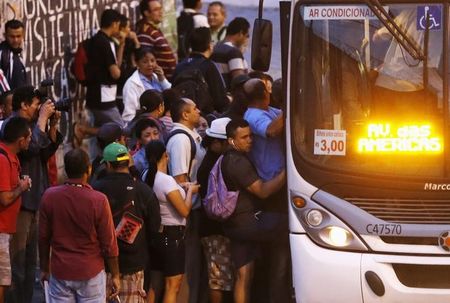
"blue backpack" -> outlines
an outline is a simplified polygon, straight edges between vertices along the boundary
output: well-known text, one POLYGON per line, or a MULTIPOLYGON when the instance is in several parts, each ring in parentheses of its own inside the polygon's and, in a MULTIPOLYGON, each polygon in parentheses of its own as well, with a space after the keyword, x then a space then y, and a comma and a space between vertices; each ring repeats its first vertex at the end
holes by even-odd
POLYGON ((221 169, 223 155, 219 157, 219 158, 213 167, 210 173, 208 180, 208 187, 206 197, 202 200, 203 204, 204 210, 208 217, 214 220, 219 221, 224 221, 230 217, 233 213, 236 207, 237 202, 239 194, 239 191, 229 191, 224 181, 221 169))

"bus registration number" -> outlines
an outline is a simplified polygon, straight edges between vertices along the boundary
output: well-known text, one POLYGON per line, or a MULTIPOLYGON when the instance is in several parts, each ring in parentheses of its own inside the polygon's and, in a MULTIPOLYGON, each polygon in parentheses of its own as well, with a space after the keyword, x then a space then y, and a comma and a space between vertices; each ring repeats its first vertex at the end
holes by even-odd
POLYGON ((385 235, 401 235, 402 231, 402 226, 398 224, 369 224, 367 225, 366 226, 366 230, 368 234, 385 235))

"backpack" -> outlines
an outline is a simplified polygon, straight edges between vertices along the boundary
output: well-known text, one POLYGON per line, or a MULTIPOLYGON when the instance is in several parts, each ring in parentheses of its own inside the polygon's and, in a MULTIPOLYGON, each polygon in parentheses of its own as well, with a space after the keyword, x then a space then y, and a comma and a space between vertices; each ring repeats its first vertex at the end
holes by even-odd
POLYGON ((180 95, 182 97, 188 98, 194 101, 202 113, 209 113, 213 111, 212 106, 212 98, 209 91, 209 87, 199 67, 207 59, 201 58, 203 59, 197 60, 188 61, 185 69, 180 72, 173 80, 173 84, 172 86, 180 95))
POLYGON ((230 217, 235 210, 239 194, 239 191, 229 191, 227 187, 223 178, 221 166, 222 164, 223 155, 219 157, 219 158, 213 167, 210 173, 208 180, 208 187, 206 196, 202 202, 204 210, 207 216, 212 219, 218 221, 224 221, 230 217))
MULTIPOLYGON (((188 172, 187 174, 189 179, 190 171, 191 173, 192 163, 193 161, 197 152, 197 150, 195 142, 191 135, 186 131, 182 129, 176 129, 172 131, 168 136, 165 143, 167 147, 167 144, 172 137, 178 134, 184 134, 189 138, 191 147, 190 161, 189 164, 188 172)), ((144 174, 145 170, 143 173, 144 174)))
POLYGON ((76 51, 74 56, 74 60, 72 66, 72 72, 78 82, 84 86, 88 84, 87 74, 88 74, 87 70, 88 62, 88 54, 91 42, 91 37, 79 43, 76 51))
POLYGON ((111 210, 116 232, 116 237, 122 241, 117 241, 120 252, 133 252, 139 249, 139 245, 135 241, 135 240, 141 232, 143 224, 142 214, 139 208, 136 204, 135 200, 137 196, 136 190, 137 182, 133 180, 127 185, 127 189, 123 201, 117 201, 117 197, 109 197, 111 206, 115 206, 111 210))
POLYGON ((188 56, 190 51, 190 36, 194 28, 194 16, 200 13, 190 13, 182 11, 177 19, 178 46, 178 58, 180 61, 188 56))

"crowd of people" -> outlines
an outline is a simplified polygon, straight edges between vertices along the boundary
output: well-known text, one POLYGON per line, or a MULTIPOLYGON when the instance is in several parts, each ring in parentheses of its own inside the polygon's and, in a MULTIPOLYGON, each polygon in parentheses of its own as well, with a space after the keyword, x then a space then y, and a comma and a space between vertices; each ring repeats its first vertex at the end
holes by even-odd
POLYGON ((115 10, 107 9, 101 14, 100 30, 83 44, 87 59, 85 66, 86 106, 93 124, 81 122, 74 124, 75 146, 64 155, 65 180, 62 184, 50 186, 49 163, 63 140, 58 128, 61 115, 52 101, 29 84, 21 58, 24 28, 20 20, 7 21, 5 28, 5 40, 0 46, 0 111, 3 119, 0 143, 0 270, 0 303, 31 303, 37 266, 51 302, 165 302, 205 303, 292 302, 288 231, 285 160, 283 142, 284 119, 282 109, 281 80, 274 81, 269 74, 250 70, 243 54, 249 41, 250 25, 246 18, 236 17, 226 25, 226 6, 219 1, 208 3, 207 15, 201 14, 202 0, 183 0, 183 9, 177 20, 178 49, 173 51, 159 27, 164 18, 161 3, 157 0, 141 0, 139 7, 142 17, 133 30, 129 20, 115 10), (211 173, 215 168, 220 171, 221 180, 230 192, 237 192, 234 210, 224 220, 217 220, 206 211, 205 202, 213 190, 211 173), (95 138, 97 148, 87 152, 77 144, 90 137, 95 138))

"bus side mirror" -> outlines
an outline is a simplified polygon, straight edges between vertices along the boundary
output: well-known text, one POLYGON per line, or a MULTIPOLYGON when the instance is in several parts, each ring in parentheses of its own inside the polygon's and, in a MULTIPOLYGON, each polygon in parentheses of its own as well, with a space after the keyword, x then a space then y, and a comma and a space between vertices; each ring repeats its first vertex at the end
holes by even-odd
POLYGON ((252 69, 259 71, 267 72, 270 66, 272 47, 272 25, 271 21, 265 19, 257 18, 254 23, 252 39, 251 64, 252 69))

